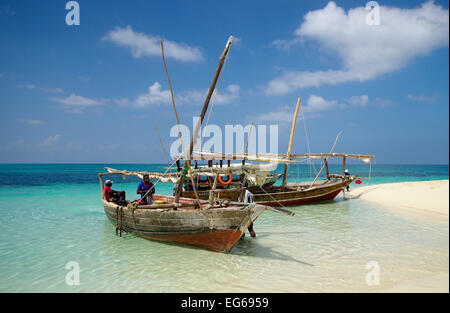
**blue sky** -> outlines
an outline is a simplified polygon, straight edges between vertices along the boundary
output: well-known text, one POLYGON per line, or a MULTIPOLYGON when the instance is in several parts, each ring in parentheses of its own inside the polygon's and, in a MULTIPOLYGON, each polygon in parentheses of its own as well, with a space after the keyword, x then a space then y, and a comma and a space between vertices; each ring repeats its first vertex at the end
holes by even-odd
MULTIPOLYGON (((39 162, 164 163, 165 157, 152 123, 156 123, 167 150, 174 139, 169 136, 170 129, 176 122, 168 95, 168 86, 159 50, 154 47, 162 37, 166 44, 166 59, 182 123, 192 127, 192 116, 199 114, 205 93, 210 83, 220 55, 229 36, 235 37, 219 88, 219 92, 210 122, 222 127, 226 124, 280 124, 279 152, 286 152, 289 135, 289 127, 298 96, 302 100, 312 152, 328 152, 338 132, 343 130, 334 152, 376 154, 377 163, 449 164, 449 24, 448 1, 380 1, 380 25, 366 25, 365 1, 226 1, 131 1, 80 1, 80 26, 68 26, 65 22, 67 1, 0 1, 0 162, 39 162)), ((293 150, 305 154, 307 147, 301 118, 299 119, 293 150)))

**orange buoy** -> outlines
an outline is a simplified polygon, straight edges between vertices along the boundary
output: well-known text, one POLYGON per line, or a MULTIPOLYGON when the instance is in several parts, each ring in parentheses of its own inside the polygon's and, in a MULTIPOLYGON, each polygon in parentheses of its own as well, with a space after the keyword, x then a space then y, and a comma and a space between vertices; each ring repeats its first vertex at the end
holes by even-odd
POLYGON ((224 181, 223 180, 221 176, 218 177, 219 182, 223 185, 226 186, 230 184, 232 180, 232 176, 230 173, 228 176, 228 180, 224 181))

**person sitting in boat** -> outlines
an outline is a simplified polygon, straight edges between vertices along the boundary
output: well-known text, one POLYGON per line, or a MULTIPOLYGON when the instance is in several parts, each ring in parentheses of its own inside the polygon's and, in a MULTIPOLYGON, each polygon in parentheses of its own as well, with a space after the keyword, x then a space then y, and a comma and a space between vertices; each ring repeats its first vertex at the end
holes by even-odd
POLYGON ((126 202, 125 201, 125 191, 116 191, 111 188, 113 181, 109 180, 106 180, 104 189, 104 193, 105 199, 109 202, 113 202, 118 204, 126 202))
POLYGON ((147 175, 147 174, 143 176, 143 182, 141 182, 138 186, 137 190, 137 194, 141 194, 141 198, 138 202, 141 204, 145 205, 149 205, 153 203, 152 195, 155 193, 155 189, 153 184, 150 180, 149 175, 147 175))

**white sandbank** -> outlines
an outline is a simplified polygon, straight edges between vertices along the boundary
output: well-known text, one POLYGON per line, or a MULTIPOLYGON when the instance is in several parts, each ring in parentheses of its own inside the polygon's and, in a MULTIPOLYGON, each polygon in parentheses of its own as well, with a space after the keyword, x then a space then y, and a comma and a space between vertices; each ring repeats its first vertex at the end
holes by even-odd
MULTIPOLYGON (((429 181, 393 183, 355 187, 351 191, 346 193, 344 197, 351 198, 355 198, 376 203, 381 207, 408 218, 412 218, 442 223, 449 223, 449 180, 436 180, 429 181)), ((403 281, 389 289, 382 291, 390 293, 429 292, 449 293, 449 279, 448 272, 439 275, 435 275, 419 279, 403 281)))
POLYGON ((385 208, 397 213, 418 218, 428 218, 442 221, 448 223, 449 219, 449 180, 437 180, 433 181, 407 182, 373 185, 358 187, 354 187, 351 191, 346 193, 345 197, 359 199, 374 202, 385 208))

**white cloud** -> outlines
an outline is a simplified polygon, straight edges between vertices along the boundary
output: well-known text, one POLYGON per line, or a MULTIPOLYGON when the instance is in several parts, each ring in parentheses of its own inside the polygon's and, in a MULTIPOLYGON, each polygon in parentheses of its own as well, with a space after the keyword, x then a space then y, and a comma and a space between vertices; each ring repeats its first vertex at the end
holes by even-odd
POLYGON ((316 41, 326 50, 340 59, 343 65, 342 69, 319 71, 287 71, 269 82, 266 91, 267 95, 279 95, 288 93, 298 88, 315 87, 326 84, 337 84, 355 81, 361 82, 373 79, 383 74, 397 70, 405 66, 409 61, 415 57, 428 54, 436 49, 448 46, 449 42, 449 11, 432 2, 428 2, 415 9, 402 9, 394 7, 380 6, 380 17, 381 21, 379 26, 370 26, 366 24, 366 16, 368 12, 362 7, 351 9, 347 12, 333 2, 329 2, 325 8, 308 12, 299 28, 295 32, 295 37, 291 42, 282 40, 273 42, 275 46, 285 48, 305 39, 311 39, 316 41))
POLYGON ((333 109, 337 107, 338 103, 336 100, 332 100, 328 101, 323 98, 319 96, 314 95, 310 95, 307 101, 307 102, 306 106, 303 106, 303 111, 306 113, 318 112, 320 111, 329 110, 333 109))
POLYGON ((363 95, 359 96, 353 96, 348 99, 348 102, 351 106, 356 107, 366 107, 369 102, 369 97, 366 95, 363 95))
POLYGON ((421 95, 417 96, 410 94, 408 94, 407 98, 410 100, 420 102, 432 103, 436 100, 432 97, 428 97, 421 95))
POLYGON ((289 51, 291 48, 299 43, 303 42, 305 41, 301 38, 294 38, 296 39, 288 40, 276 40, 272 41, 270 45, 276 47, 277 49, 289 51))
MULTIPOLYGON (((239 85, 231 84, 226 87, 224 92, 222 93, 219 91, 217 94, 216 100, 215 100, 217 104, 225 104, 229 103, 239 97, 240 86, 239 85)), ((206 97, 206 92, 205 95, 206 97)))
MULTIPOLYGON (((370 103, 368 95, 353 96, 343 101, 333 100, 327 100, 323 97, 311 94, 306 101, 306 103, 302 105, 303 112, 310 117, 319 117, 321 112, 335 110, 345 110, 359 108, 365 108, 370 104, 376 106, 386 107, 392 105, 393 101, 377 98, 370 103)), ((251 118, 253 120, 257 122, 273 122, 281 124, 286 123, 291 123, 293 118, 294 108, 290 106, 280 106, 277 110, 259 115, 251 118)))
POLYGON ((286 106, 282 106, 278 108, 278 110, 265 113, 255 116, 253 116, 249 119, 253 122, 260 123, 273 123, 280 124, 291 123, 293 119, 294 110, 292 107, 286 106))
POLYGON ((61 104, 67 112, 74 113, 83 113, 85 109, 89 108, 89 107, 101 105, 108 101, 108 99, 103 99, 97 100, 84 97, 74 94, 70 94, 69 96, 61 98, 61 97, 55 98, 50 99, 56 102, 61 104))
MULTIPOLYGON (((291 106, 280 106, 277 110, 266 113, 261 114, 257 116, 254 116, 250 119, 258 123, 267 123, 267 122, 280 124, 292 123, 293 118, 294 114, 295 108, 291 106)), ((303 112, 311 117, 320 112, 326 110, 331 110, 339 107, 338 105, 338 101, 334 100, 326 100, 322 97, 315 95, 310 95, 306 102, 307 103, 302 105, 303 112)))
MULTIPOLYGON (((160 83, 156 82, 148 88, 148 92, 143 94, 138 95, 134 101, 131 101, 125 98, 117 99, 116 98, 115 103, 121 106, 132 106, 140 108, 156 105, 164 105, 171 104, 171 95, 169 89, 164 90, 160 83)), ((175 95, 175 104, 195 104, 202 105, 206 97, 207 90, 195 90, 193 91, 188 91, 175 95)), ((224 88, 224 92, 219 91, 214 102, 220 104, 226 104, 231 102, 239 97, 240 86, 235 84, 231 84, 224 88)), ((210 101, 213 101, 213 96, 210 101)))
MULTIPOLYGON (((132 53, 133 57, 138 58, 145 56, 161 56, 160 37, 141 33, 134 32, 130 25, 124 28, 117 27, 113 30, 109 31, 103 39, 104 40, 112 42, 120 46, 130 48, 132 53)), ((165 57, 187 62, 196 61, 200 61, 204 59, 203 55, 198 48, 188 46, 188 45, 167 40, 164 40, 164 47, 165 57)))
POLYGON ((37 125, 42 124, 42 121, 33 119, 19 119, 19 122, 30 125, 37 125))
POLYGON ((61 136, 60 134, 55 134, 57 135, 49 136, 41 143, 41 146, 46 147, 50 146, 54 144, 60 140, 61 136))
POLYGON ((162 90, 162 86, 157 82, 156 82, 148 88, 148 92, 144 94, 140 94, 134 102, 133 105, 136 107, 145 107, 153 105, 167 104, 171 102, 171 97, 170 90, 162 90))
POLYGON ((48 93, 62 93, 64 92, 63 89, 59 88, 47 88, 37 87, 36 85, 32 84, 27 84, 29 85, 25 85, 24 87, 30 90, 36 90, 48 93))

